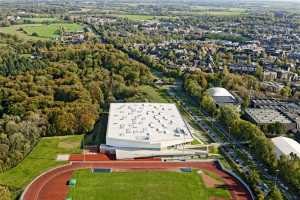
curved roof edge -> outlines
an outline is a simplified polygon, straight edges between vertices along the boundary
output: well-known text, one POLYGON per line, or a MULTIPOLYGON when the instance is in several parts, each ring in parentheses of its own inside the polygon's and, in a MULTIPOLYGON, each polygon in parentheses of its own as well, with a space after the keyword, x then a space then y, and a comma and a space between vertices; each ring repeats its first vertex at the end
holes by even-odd
POLYGON ((209 88, 207 91, 207 92, 210 96, 215 97, 220 96, 231 97, 235 99, 235 98, 227 89, 220 87, 212 87, 214 88, 209 88))

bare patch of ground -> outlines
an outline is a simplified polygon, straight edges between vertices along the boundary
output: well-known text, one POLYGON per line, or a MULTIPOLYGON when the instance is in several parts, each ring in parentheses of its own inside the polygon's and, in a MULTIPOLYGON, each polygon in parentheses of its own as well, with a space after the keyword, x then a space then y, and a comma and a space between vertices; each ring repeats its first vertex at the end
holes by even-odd
POLYGON ((208 200, 226 200, 224 198, 216 197, 212 197, 208 200))
POLYGON ((219 187, 217 186, 221 184, 221 183, 215 179, 203 173, 204 174, 201 174, 203 180, 206 186, 206 187, 210 188, 214 188, 219 187))
POLYGON ((61 148, 68 149, 72 149, 80 147, 80 143, 77 141, 61 141, 58 143, 58 147, 61 148))

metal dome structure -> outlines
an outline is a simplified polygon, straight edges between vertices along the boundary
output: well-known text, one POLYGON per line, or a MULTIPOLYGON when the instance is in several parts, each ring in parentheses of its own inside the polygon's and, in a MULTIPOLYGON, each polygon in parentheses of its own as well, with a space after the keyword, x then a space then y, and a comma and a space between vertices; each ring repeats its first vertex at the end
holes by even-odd
POLYGON ((219 96, 227 97, 231 97, 235 99, 233 95, 227 90, 225 88, 219 87, 212 87, 214 88, 209 88, 207 91, 208 94, 213 97, 221 97, 219 96))

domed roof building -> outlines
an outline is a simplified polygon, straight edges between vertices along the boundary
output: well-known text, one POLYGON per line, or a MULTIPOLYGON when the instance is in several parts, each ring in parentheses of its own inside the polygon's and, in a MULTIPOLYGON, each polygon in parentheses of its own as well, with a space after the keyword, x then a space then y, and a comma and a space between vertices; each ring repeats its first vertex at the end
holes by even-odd
POLYGON ((207 91, 209 95, 213 97, 213 96, 217 97, 216 96, 230 97, 234 98, 232 94, 227 90, 225 88, 219 87, 212 87, 214 88, 209 88, 207 91))
POLYGON ((239 102, 229 91, 224 88, 220 87, 212 87, 214 88, 210 88, 207 90, 207 94, 213 98, 215 102, 218 106, 225 105, 225 104, 238 105, 239 107, 239 102))
POLYGON ((296 141, 290 138, 285 137, 281 136, 273 138, 271 140, 275 147, 275 152, 278 159, 279 159, 281 155, 291 156, 290 155, 291 153, 296 154, 300 159, 300 144, 296 141))

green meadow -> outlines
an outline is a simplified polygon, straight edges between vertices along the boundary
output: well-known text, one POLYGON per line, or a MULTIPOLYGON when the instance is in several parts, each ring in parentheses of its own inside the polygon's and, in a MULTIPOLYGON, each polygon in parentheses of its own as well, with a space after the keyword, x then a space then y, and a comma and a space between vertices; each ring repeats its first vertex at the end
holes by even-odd
POLYGON ((36 23, 49 22, 59 21, 57 20, 59 19, 55 18, 48 17, 42 18, 36 17, 32 18, 28 18, 29 17, 25 18, 21 18, 24 20, 36 23))
POLYGON ((62 154, 77 153, 81 152, 80 146, 82 138, 81 134, 75 136, 68 136, 46 137, 41 139, 37 145, 29 155, 19 164, 15 167, 3 173, 0 173, 0 185, 6 185, 10 187, 17 188, 23 188, 31 181, 36 177, 48 169, 60 165, 64 164, 66 162, 60 162, 56 161, 57 154, 62 154))
POLYGON ((84 29, 81 25, 74 23, 55 23, 53 24, 31 24, 15 25, 7 27, 2 27, 0 28, 0 32, 15 35, 26 40, 51 39, 59 35, 59 31, 62 27, 63 28, 68 31, 80 31, 84 29), (37 34, 37 36, 33 36, 33 32, 37 34))

